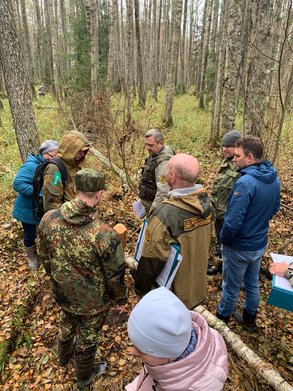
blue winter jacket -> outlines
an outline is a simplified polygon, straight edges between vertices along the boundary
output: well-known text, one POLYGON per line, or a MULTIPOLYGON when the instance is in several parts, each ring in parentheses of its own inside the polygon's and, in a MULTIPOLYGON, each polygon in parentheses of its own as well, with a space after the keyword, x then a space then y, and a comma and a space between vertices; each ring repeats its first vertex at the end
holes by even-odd
POLYGON ((227 210, 224 216, 224 223, 220 235, 220 243, 231 246, 241 250, 253 251, 261 249, 267 245, 267 241, 269 225, 269 220, 278 212, 280 205, 280 182, 275 168, 271 166, 271 161, 266 161, 247 166, 238 170, 242 175, 234 184, 229 194, 227 210))
POLYGON ((38 164, 46 160, 40 155, 30 154, 27 159, 25 163, 21 166, 14 180, 13 185, 13 189, 18 192, 14 205, 12 216, 16 219, 22 222, 33 225, 38 225, 40 221, 40 218, 35 219, 33 216, 32 200, 33 188, 33 177, 38 164))

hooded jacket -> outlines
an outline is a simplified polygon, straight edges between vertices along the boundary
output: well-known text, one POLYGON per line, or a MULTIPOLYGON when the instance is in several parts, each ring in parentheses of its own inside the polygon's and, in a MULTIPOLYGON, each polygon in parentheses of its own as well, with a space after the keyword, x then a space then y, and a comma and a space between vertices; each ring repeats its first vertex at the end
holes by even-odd
MULTIPOLYGON (((68 177, 67 183, 65 187, 65 201, 69 201, 75 198, 74 187, 75 184, 74 179, 76 172, 80 170, 81 162, 74 161, 76 154, 84 147, 89 147, 90 144, 86 137, 81 133, 77 131, 71 131, 63 136, 58 149, 57 156, 63 163, 67 169, 68 177)), ((60 172, 58 168, 55 164, 48 164, 44 173, 43 196, 43 204, 45 212, 58 208, 63 204, 63 186, 61 178, 56 182, 54 179, 56 172, 60 172)))
POLYGON ((141 256, 135 276, 135 289, 137 294, 143 295, 152 289, 156 279, 163 269, 170 253, 171 244, 174 243, 180 246, 180 253, 182 257, 182 261, 172 284, 171 290, 189 309, 193 308, 204 300, 205 296, 205 284, 209 247, 212 231, 213 210, 208 196, 205 190, 201 187, 189 194, 179 196, 171 195, 155 208, 149 220, 146 232, 141 256))
POLYGON ((197 336, 197 343, 194 351, 182 359, 164 365, 153 367, 144 364, 140 375, 130 384, 126 386, 126 391, 148 391, 152 390, 159 391, 221 391, 228 375, 228 359, 226 345, 221 335, 215 330, 209 327, 204 318, 198 313, 191 311, 192 326, 197 336))
MULTIPOLYGON (((18 192, 18 194, 14 206, 12 216, 16 219, 24 223, 34 225, 38 225, 41 219, 33 217, 33 200, 32 196, 33 192, 33 180, 34 174, 36 169, 39 164, 45 161, 42 155, 38 155, 30 154, 27 159, 25 163, 21 166, 13 182, 13 189, 18 192)), ((34 204, 36 206, 36 199, 34 204)))
POLYGON ((112 299, 118 304, 125 304, 127 296, 124 281, 125 262, 122 248, 117 233, 106 223, 99 219, 97 209, 91 207, 80 199, 75 199, 65 203, 58 209, 47 212, 43 217, 39 226, 38 243, 38 255, 47 272, 53 278, 53 292, 56 300, 62 309, 68 312, 80 315, 94 315, 105 310, 112 299))
POLYGON ((234 184, 229 195, 228 204, 224 219, 224 223, 220 235, 220 243, 230 246, 240 250, 254 251, 264 248, 267 244, 269 221, 277 212, 280 206, 280 182, 275 168, 271 166, 270 160, 244 167, 239 170, 241 176, 234 184))

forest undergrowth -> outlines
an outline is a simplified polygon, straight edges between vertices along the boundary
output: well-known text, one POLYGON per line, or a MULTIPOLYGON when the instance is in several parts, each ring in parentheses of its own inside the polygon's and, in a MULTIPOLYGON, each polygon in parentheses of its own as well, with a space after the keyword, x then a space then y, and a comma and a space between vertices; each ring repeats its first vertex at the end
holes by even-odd
MULTIPOLYGON (((22 247, 22 232, 20 223, 12 219, 11 214, 16 193, 12 189, 12 181, 21 163, 10 118, 6 106, 0 129, 0 142, 6 147, 1 150, 0 199, 2 212, 0 216, 0 276, 1 280, 0 303, 0 391, 25 390, 77 390, 72 359, 65 368, 59 368, 57 360, 57 338, 59 315, 59 309, 52 297, 50 281, 42 269, 32 272, 27 268, 27 260, 22 247)), ((290 156, 293 156, 293 147, 290 143, 290 126, 284 130, 284 143, 276 166, 282 183, 281 202, 281 209, 271 222, 267 252, 263 258, 260 276, 261 301, 257 317, 256 334, 248 334, 232 319, 228 326, 261 358, 276 368, 284 379, 293 386, 293 324, 292 313, 267 304, 267 298, 271 288, 272 280, 269 270, 270 259, 269 252, 278 252, 280 248, 292 235, 293 203, 291 165, 290 156)), ((125 280, 129 288, 129 301, 123 314, 119 315, 116 309, 112 308, 103 328, 96 359, 107 359, 109 364, 106 374, 92 386, 92 390, 116 391, 121 390, 140 372, 140 360, 132 355, 132 347, 127 334, 127 319, 137 300, 132 288, 133 282, 131 271, 127 270, 125 280)), ((167 144, 174 146, 177 152, 188 152, 197 157, 201 167, 200 181, 210 192, 221 158, 219 149, 213 149, 208 145, 209 111, 198 111, 194 96, 187 95, 182 98, 176 98, 174 104, 174 115, 175 127, 164 131, 167 144)), ((128 230, 128 238, 126 252, 132 255, 141 224, 134 214, 132 204, 138 197, 130 188, 126 193, 115 175, 107 170, 91 155, 86 164, 106 172, 110 191, 104 193, 99 209, 102 218, 113 226, 118 222, 125 224, 128 230)), ((268 391, 272 389, 229 347, 229 376, 223 390, 257 390, 268 391)), ((142 150, 144 132, 150 127, 160 126, 160 99, 157 106, 154 102, 146 115, 137 109, 134 126, 139 130, 140 137, 136 137, 135 141, 129 139, 124 146, 125 156, 130 156, 133 161, 140 161, 140 156, 134 156, 136 150, 142 150), (132 142, 139 147, 130 149, 132 142)), ((51 108, 36 110, 37 123, 39 128, 41 142, 46 138, 55 138, 59 140, 66 131, 71 129, 60 112, 51 108)), ((214 315, 222 293, 219 288, 221 276, 212 277, 207 276, 207 296, 203 305, 214 315)), ((214 237, 211 244, 209 263, 216 264, 218 253, 214 237)), ((289 243, 283 251, 284 254, 293 255, 293 244, 289 243)), ((96 141, 95 147, 105 153, 105 146, 96 141)), ((54 102, 48 97, 42 105, 52 106, 54 102)), ((243 296, 241 291, 238 307, 240 309, 243 296)))

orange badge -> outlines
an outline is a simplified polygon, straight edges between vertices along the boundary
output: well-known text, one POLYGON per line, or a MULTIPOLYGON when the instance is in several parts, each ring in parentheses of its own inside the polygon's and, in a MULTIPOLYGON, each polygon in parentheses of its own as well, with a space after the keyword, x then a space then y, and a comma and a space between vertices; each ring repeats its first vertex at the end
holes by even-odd
POLYGON ((167 180, 166 175, 162 175, 164 176, 161 176, 160 182, 163 183, 167 183, 167 180))
POLYGON ((151 232, 149 228, 147 228, 145 232, 145 237, 144 239, 147 244, 149 244, 151 240, 151 232))
POLYGON ((232 193, 236 196, 240 193, 236 191, 235 191, 232 193))

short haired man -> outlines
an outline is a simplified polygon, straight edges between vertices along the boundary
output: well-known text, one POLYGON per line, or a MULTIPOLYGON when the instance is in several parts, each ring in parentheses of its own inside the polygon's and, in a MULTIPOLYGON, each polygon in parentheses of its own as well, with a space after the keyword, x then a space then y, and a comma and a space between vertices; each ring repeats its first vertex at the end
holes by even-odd
POLYGON ((63 136, 60 143, 57 154, 57 158, 63 163, 67 170, 68 178, 65 188, 65 194, 63 191, 63 185, 59 169, 56 164, 48 164, 44 172, 43 197, 43 205, 45 212, 54 209, 59 208, 63 202, 69 201, 75 198, 74 187, 74 176, 81 168, 83 162, 90 147, 90 143, 84 135, 77 131, 73 130, 63 136), (63 197, 64 193, 66 197, 63 197))
MULTIPOLYGON (((215 213, 215 232, 218 240, 222 224, 224 221, 224 215, 226 210, 230 191, 236 179, 240 177, 240 175, 237 171, 236 165, 233 160, 235 151, 235 143, 241 136, 239 132, 233 129, 225 134, 222 139, 222 150, 224 158, 221 163, 218 173, 213 185, 211 196, 211 200, 215 213)), ((215 268, 208 268, 207 273, 209 275, 214 275, 222 272, 222 262, 221 260, 215 268)))
POLYGON ((261 259, 266 250, 269 222, 279 209, 280 203, 280 182, 275 168, 271 166, 270 161, 262 161, 263 147, 260 138, 252 135, 247 135, 236 142, 234 160, 241 176, 235 183, 231 190, 224 219, 224 223, 220 233, 220 238, 223 263, 223 289, 220 302, 217 311, 217 317, 227 323, 234 310, 237 303, 241 284, 245 293, 245 300, 243 304, 243 314, 235 311, 234 316, 248 332, 252 332, 260 299, 259 282, 259 274, 261 259))
POLYGON ((197 159, 187 154, 179 154, 172 157, 167 164, 167 181, 172 190, 168 193, 168 197, 152 211, 148 224, 141 256, 135 276, 135 289, 137 294, 143 295, 152 289, 156 279, 163 269, 170 253, 171 243, 179 244, 182 260, 172 285, 172 291, 190 310, 199 304, 205 299, 205 285, 208 255, 212 229, 213 210, 207 193, 202 186, 196 183, 199 173, 199 165, 197 159))
POLYGON ((104 175, 96 170, 92 169, 85 169, 78 172, 75 177, 76 194, 77 198, 63 204, 60 208, 46 213, 42 219, 39 228, 39 257, 47 272, 52 277, 54 297, 61 308, 58 343, 59 355, 59 363, 62 367, 68 362, 74 350, 73 343, 75 335, 77 334, 77 341, 75 349, 75 366, 79 389, 90 385, 94 377, 100 370, 102 366, 94 366, 95 354, 101 328, 107 316, 112 300, 116 303, 117 309, 122 313, 127 299, 127 294, 124 279, 125 264, 122 247, 117 234, 108 224, 100 220, 96 207, 101 199, 103 189, 106 189, 104 175))
POLYGON ((174 150, 172 148, 165 145, 162 133, 159 129, 150 129, 145 136, 145 144, 150 156, 146 159, 145 164, 142 170, 142 175, 139 186, 139 196, 146 211, 146 216, 148 217, 150 213, 165 197, 170 189, 166 179, 167 165, 168 160, 175 154, 174 150))
POLYGON ((142 298, 133 310, 128 321, 128 335, 134 345, 133 354, 140 357, 143 362, 143 367, 139 376, 130 384, 126 386, 126 391, 167 390, 190 390, 213 391, 222 390, 228 375, 228 360, 227 351, 224 340, 217 331, 209 327, 206 321, 200 314, 188 310, 180 300, 168 289, 162 287, 150 292, 142 298))

